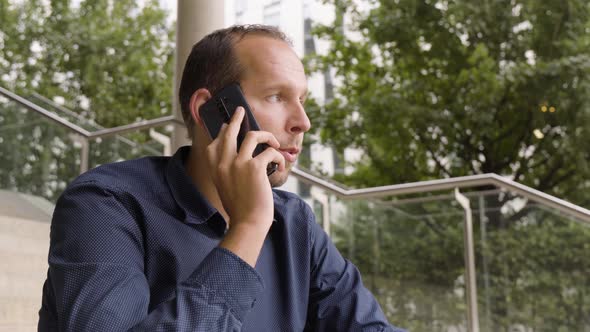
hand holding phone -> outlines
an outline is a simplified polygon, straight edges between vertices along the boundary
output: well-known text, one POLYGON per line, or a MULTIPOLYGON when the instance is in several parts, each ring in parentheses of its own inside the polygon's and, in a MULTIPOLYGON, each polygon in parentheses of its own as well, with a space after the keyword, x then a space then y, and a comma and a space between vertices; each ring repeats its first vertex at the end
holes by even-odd
MULTIPOLYGON (((215 139, 218 135, 223 123, 229 123, 230 119, 234 114, 237 107, 242 106, 245 110, 245 115, 240 127, 237 139, 237 147, 239 151, 247 132, 253 130, 260 130, 260 129, 238 83, 233 83, 223 88, 199 108, 199 114, 211 138, 215 139)), ((269 147, 267 144, 262 143, 257 145, 253 153, 253 157, 255 157, 269 147)), ((267 167, 267 176, 273 174, 278 168, 278 164, 271 162, 267 167)))

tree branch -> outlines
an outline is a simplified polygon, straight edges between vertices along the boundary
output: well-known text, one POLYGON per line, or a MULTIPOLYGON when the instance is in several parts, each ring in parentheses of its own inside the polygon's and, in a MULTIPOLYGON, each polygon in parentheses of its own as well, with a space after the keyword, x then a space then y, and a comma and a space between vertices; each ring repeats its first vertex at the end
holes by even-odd
POLYGON ((560 159, 558 159, 542 179, 539 181, 539 185, 537 186, 539 190, 544 191, 547 189, 552 187, 551 180, 554 176, 555 174, 563 164, 563 161, 560 159))
POLYGON ((572 176, 575 175, 576 171, 575 169, 571 169, 562 175, 558 177, 553 179, 553 181, 550 181, 549 185, 547 186, 550 188, 557 186, 557 185, 566 180, 572 176))
POLYGON ((431 149, 430 145, 426 142, 425 138, 419 133, 417 133, 417 135, 420 141, 427 150, 431 155, 435 162, 438 168, 444 172, 447 176, 452 177, 452 175, 444 166, 436 156, 435 152, 431 149))

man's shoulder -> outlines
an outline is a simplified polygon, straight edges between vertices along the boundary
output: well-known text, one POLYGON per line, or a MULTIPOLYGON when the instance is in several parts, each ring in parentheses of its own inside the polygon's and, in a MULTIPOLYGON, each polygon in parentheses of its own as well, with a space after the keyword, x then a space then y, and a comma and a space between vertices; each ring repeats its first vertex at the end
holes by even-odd
POLYGON ((315 218, 311 208, 307 202, 297 194, 279 189, 273 189, 275 208, 275 214, 280 216, 283 220, 294 220, 299 222, 304 221, 308 223, 315 222, 315 218))
POLYGON ((84 186, 97 186, 106 189, 118 191, 145 193, 161 188, 165 183, 165 171, 170 157, 159 157, 154 156, 105 164, 99 166, 84 173, 71 182, 68 188, 84 186))
POLYGON ((287 208, 290 208, 299 206, 300 208, 307 206, 307 203, 298 195, 294 193, 288 191, 277 189, 273 189, 273 193, 275 204, 279 205, 283 205, 287 208))

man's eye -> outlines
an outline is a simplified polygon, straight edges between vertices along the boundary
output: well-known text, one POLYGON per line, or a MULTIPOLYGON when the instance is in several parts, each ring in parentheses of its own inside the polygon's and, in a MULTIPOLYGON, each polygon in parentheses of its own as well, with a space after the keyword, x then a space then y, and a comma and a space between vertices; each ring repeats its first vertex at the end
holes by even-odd
POLYGON ((267 99, 269 102, 280 102, 281 100, 280 95, 276 94, 274 95, 268 96, 267 99))

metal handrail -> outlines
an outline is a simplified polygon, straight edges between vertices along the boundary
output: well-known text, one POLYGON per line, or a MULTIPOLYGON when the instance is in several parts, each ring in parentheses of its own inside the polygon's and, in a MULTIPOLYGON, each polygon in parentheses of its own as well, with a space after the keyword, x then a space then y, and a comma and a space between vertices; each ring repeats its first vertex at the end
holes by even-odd
MULTIPOLYGON (((86 123, 86 125, 91 126, 94 131, 104 130, 105 128, 97 124, 90 121, 83 116, 77 113, 72 111, 67 108, 57 104, 53 101, 44 96, 34 92, 30 95, 34 98, 37 99, 62 113, 64 113, 74 118, 82 123, 86 123)), ((126 144, 133 147, 136 147, 141 144, 137 142, 120 135, 118 135, 117 139, 126 144)), ((155 150, 151 148, 148 149, 154 151, 154 153, 159 153, 155 150)))
MULTIPOLYGON (((569 215, 575 216, 579 219, 590 223, 590 210, 584 208, 540 191, 526 186, 519 183, 493 173, 408 183, 359 189, 346 189, 302 169, 296 167, 291 171, 295 177, 304 182, 321 188, 339 197, 347 199, 353 199, 403 195, 407 194, 429 192, 492 185, 515 192, 533 201, 549 206, 569 215)), ((88 139, 110 136, 136 130, 150 128, 170 123, 178 125, 183 122, 171 115, 150 120, 146 120, 127 125, 104 129, 90 132, 23 98, 0 86, 0 94, 20 104, 25 107, 42 115, 58 124, 67 128, 88 139)))
POLYGON ((30 95, 35 99, 37 99, 62 113, 64 113, 74 118, 82 123, 86 123, 86 125, 91 126, 93 130, 98 130, 105 128, 93 122, 88 119, 80 114, 73 111, 63 106, 56 103, 48 98, 37 93, 34 92, 30 95))
POLYGON ((26 108, 30 110, 34 111, 38 113, 57 124, 70 130, 80 135, 85 137, 89 137, 91 133, 87 130, 63 118, 58 115, 51 112, 39 106, 4 88, 0 86, 0 94, 20 104, 26 108))
POLYGON ((131 124, 114 127, 95 131, 89 134, 89 138, 100 138, 129 132, 143 129, 147 129, 164 125, 168 124, 181 125, 184 123, 175 117, 176 116, 171 115, 148 120, 144 120, 136 122, 131 124))
POLYGON ((375 187, 359 189, 346 189, 324 179, 310 173, 299 168, 294 168, 291 173, 302 181, 319 187, 341 198, 348 199, 371 198, 389 196, 396 196, 408 194, 448 190, 453 190, 456 188, 469 188, 490 185, 503 188, 517 193, 533 201, 549 206, 569 215, 590 223, 590 210, 584 208, 553 196, 498 175, 492 173, 416 182, 375 187))
POLYGON ((53 122, 75 133, 78 138, 81 145, 80 156, 80 173, 87 172, 89 165, 89 140, 94 139, 117 135, 132 131, 151 128, 168 124, 178 125, 184 123, 173 116, 166 116, 154 119, 140 121, 131 124, 110 128, 101 129, 89 131, 79 126, 40 106, 35 104, 24 98, 0 86, 0 94, 28 109, 36 112, 53 122))
POLYGON ((20 104, 28 109, 36 112, 59 125, 64 127, 88 139, 100 138, 143 129, 147 129, 168 124, 181 125, 184 123, 174 116, 166 116, 148 120, 139 121, 131 124, 97 130, 91 132, 63 118, 56 114, 49 111, 2 87, 0 87, 0 94, 20 104))

